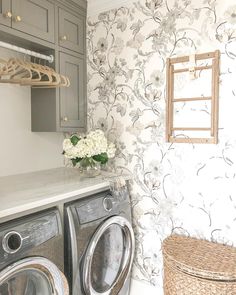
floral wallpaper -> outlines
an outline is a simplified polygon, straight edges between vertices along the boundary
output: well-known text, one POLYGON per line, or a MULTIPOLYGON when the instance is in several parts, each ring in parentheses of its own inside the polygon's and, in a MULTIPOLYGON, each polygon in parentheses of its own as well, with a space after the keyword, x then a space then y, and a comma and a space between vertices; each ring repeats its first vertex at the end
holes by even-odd
MULTIPOLYGON (((88 18, 87 38, 88 60, 88 101, 89 105, 88 120, 90 129, 101 128, 117 146, 116 168, 132 173, 131 193, 133 216, 133 225, 136 236, 136 253, 133 272, 133 278, 150 283, 162 292, 162 265, 161 244, 164 238, 173 233, 187 235, 236 246, 236 115, 236 6, 234 0, 221 1, 217 0, 170 0, 143 0, 135 3, 130 7, 124 7, 99 14, 95 17, 88 18), (205 144, 170 144, 165 141, 165 109, 166 101, 165 80, 166 58, 189 54, 194 52, 201 53, 217 50, 221 50, 220 103, 219 143, 215 145, 205 144)), ((187 84, 190 80, 186 77, 177 84, 187 84)), ((205 106, 201 112, 206 111, 205 106)))

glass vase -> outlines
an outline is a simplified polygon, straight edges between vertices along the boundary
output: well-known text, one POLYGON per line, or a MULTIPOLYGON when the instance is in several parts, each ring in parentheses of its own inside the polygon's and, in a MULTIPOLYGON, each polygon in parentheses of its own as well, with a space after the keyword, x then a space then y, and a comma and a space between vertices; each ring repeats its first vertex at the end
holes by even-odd
POLYGON ((96 161, 91 158, 85 158, 80 161, 80 165, 81 171, 83 176, 86 177, 90 178, 95 177, 101 174, 101 167, 100 163, 96 161))

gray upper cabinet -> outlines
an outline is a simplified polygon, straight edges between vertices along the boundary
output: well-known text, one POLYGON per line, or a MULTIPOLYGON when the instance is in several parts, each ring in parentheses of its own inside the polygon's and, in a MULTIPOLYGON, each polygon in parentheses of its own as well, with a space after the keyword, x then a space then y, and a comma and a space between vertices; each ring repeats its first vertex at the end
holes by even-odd
POLYGON ((84 85, 86 77, 84 59, 75 57, 64 53, 60 53, 60 73, 67 76, 70 80, 71 85, 67 88, 65 87, 60 88, 60 101, 59 105, 60 109, 60 128, 66 130, 72 128, 85 128, 86 114, 85 86, 84 85))
POLYGON ((85 20, 83 17, 79 17, 59 8, 59 45, 63 47, 74 51, 80 53, 84 54, 85 40, 85 20))
POLYGON ((0 0, 0 24, 2 24, 7 26, 11 26, 11 20, 12 16, 11 9, 11 5, 10 0, 0 0))
POLYGON ((7 41, 13 44, 40 52, 47 55, 52 54, 55 58, 52 66, 56 71, 68 77, 70 81, 70 87, 40 88, 31 88, 31 123, 33 132, 82 132, 86 131, 87 112, 86 69, 86 24, 87 4, 87 0, 0 0, 0 32, 7 41))
POLYGON ((54 35, 55 29, 55 23, 54 25, 55 18, 55 8, 53 4, 45 0, 12 0, 12 28, 16 29, 23 32, 45 40, 53 43, 55 39, 54 35))

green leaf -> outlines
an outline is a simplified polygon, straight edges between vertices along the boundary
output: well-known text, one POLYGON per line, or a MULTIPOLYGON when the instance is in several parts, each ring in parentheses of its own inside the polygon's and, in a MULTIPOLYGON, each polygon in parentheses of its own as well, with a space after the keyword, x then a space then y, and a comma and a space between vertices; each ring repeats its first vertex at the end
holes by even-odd
POLYGON ((73 166, 75 167, 77 163, 81 161, 83 159, 81 158, 73 158, 75 159, 71 159, 73 166))
POLYGON ((77 160, 75 159, 73 159, 71 160, 74 167, 76 166, 77 162, 77 160))
POLYGON ((92 158, 88 158, 87 157, 83 158, 80 162, 80 166, 82 167, 85 167, 92 166, 91 159, 92 158))
POLYGON ((93 159, 96 161, 101 163, 102 164, 106 164, 108 160, 108 156, 107 153, 101 153, 101 154, 93 156, 93 159))
POLYGON ((71 135, 70 141, 71 139, 71 143, 75 146, 80 140, 80 138, 78 136, 74 135, 72 137, 71 135))

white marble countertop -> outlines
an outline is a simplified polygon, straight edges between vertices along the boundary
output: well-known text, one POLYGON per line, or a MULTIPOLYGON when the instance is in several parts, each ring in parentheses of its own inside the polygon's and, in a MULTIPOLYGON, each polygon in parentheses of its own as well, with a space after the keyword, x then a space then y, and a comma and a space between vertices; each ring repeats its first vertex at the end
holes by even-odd
MULTIPOLYGON (((38 210, 61 203, 70 202, 76 195, 79 198, 85 197, 89 195, 110 188, 110 180, 114 179, 117 175, 103 171, 102 174, 94 178, 86 178, 81 176, 80 172, 76 169, 62 167, 64 168, 58 168, 35 172, 4 177, 0 177, 0 223, 15 217, 21 216, 33 210, 38 210)), ((126 181, 129 177, 125 176, 126 181)))

